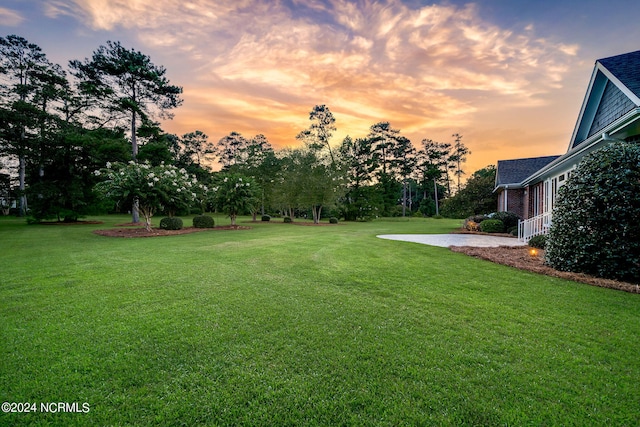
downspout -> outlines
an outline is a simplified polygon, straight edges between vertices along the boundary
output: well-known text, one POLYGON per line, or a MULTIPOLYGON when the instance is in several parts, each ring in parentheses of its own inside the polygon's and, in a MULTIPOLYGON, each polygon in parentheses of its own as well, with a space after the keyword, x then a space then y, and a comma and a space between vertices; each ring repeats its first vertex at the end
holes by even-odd
POLYGON ((508 185, 505 185, 504 198, 504 211, 507 212, 508 212, 508 185))

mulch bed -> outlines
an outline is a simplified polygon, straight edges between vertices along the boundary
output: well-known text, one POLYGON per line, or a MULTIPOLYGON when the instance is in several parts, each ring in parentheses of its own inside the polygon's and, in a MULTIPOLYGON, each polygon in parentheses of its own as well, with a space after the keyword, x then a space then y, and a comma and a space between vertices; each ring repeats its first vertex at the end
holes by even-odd
POLYGON ((40 225, 80 225, 101 224, 104 222, 100 221, 86 221, 81 220, 77 221, 45 221, 37 223, 40 225))
POLYGON ((179 230, 166 230, 157 228, 153 228, 151 231, 147 231, 145 227, 140 227, 140 224, 130 223, 125 224, 120 224, 119 226, 127 228, 118 228, 95 230, 92 233, 109 237, 137 238, 146 237, 153 237, 177 235, 208 231, 235 230, 246 230, 251 229, 251 227, 243 226, 219 226, 212 228, 203 228, 185 227, 179 230))
POLYGON ((537 250, 537 255, 533 256, 529 254, 530 247, 526 246, 511 247, 505 246, 490 248, 483 248, 463 246, 450 246, 451 251, 462 253, 478 258, 532 272, 565 279, 601 287, 620 290, 633 293, 640 293, 640 285, 608 279, 600 278, 580 273, 565 272, 556 270, 544 264, 544 250, 537 250))

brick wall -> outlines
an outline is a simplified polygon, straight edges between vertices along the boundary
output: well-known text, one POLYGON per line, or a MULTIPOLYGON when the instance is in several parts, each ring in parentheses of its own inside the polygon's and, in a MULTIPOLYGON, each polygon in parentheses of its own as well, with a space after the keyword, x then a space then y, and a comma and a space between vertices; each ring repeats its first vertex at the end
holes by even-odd
POLYGON ((520 216, 520 217, 524 217, 526 201, 525 200, 525 189, 510 189, 506 190, 502 189, 498 193, 498 202, 497 211, 507 211, 512 212, 520 216), (505 208, 505 191, 507 196, 506 210, 505 208))

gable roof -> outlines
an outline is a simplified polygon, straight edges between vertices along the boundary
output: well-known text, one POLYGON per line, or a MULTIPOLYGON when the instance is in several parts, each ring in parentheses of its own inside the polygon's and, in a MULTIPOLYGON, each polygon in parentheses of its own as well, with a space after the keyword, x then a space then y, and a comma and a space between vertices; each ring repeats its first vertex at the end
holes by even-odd
POLYGON ((592 75, 569 146, 568 150, 575 148, 591 136, 599 132, 634 109, 640 107, 640 51, 627 53, 597 60, 592 75))
POLYGON ((521 184, 524 180, 556 159, 561 156, 546 156, 542 157, 505 160, 499 160, 497 164, 496 181, 496 188, 508 185, 512 185, 516 186, 521 184))
POLYGON ((609 57, 598 60, 611 74, 617 78, 622 85, 627 88, 638 98, 640 98, 640 49, 639 51, 631 52, 626 54, 609 57))

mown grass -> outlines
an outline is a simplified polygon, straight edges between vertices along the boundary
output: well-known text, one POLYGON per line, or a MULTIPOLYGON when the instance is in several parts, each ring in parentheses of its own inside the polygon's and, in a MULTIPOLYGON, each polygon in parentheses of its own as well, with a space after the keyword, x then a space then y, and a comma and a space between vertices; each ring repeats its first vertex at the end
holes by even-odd
POLYGON ((126 217, 105 217, 103 225, 61 226, 29 226, 16 219, 0 218, 0 400, 12 402, 89 402, 89 413, 0 414, 0 425, 424 425, 640 425, 639 296, 526 273, 429 246, 377 239, 375 234, 448 232, 459 223, 448 220, 379 221, 319 227, 256 223, 251 230, 205 232, 171 237, 130 239, 99 237, 90 230, 128 221, 126 217))

